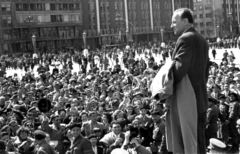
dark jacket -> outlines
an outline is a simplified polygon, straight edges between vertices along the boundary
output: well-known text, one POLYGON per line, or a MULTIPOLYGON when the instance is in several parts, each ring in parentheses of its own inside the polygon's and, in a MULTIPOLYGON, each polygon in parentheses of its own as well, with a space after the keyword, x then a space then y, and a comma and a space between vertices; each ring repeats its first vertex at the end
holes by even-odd
POLYGON ((206 131, 210 132, 211 133, 217 133, 218 129, 218 124, 217 124, 219 116, 220 110, 219 112, 219 108, 218 108, 214 105, 213 105, 209 107, 207 111, 207 126, 206 131))
POLYGON ((37 154, 55 154, 55 152, 53 148, 44 140, 39 144, 39 148, 37 150, 37 154))
POLYGON ((81 135, 79 135, 73 142, 70 148, 71 152, 71 153, 76 154, 94 154, 91 143, 88 139, 85 138, 81 135))
POLYGON ((186 30, 177 41, 175 50, 174 51, 172 57, 173 60, 177 60, 173 68, 174 81, 174 85, 180 82, 185 75, 188 75, 190 81, 194 90, 197 102, 197 109, 198 113, 203 113, 204 111, 205 113, 208 108, 207 94, 206 85, 208 77, 209 65, 209 55, 208 53, 209 51, 207 43, 203 36, 198 33, 194 28, 189 28, 191 29, 186 30))

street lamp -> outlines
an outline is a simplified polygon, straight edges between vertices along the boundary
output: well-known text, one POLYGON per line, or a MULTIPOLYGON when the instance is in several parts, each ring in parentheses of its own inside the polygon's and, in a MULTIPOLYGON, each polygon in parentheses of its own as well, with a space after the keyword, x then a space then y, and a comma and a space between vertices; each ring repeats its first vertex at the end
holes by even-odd
POLYGON ((220 34, 219 25, 217 25, 217 37, 220 37, 220 34))
POLYGON ((34 33, 32 36, 32 42, 34 50, 35 54, 36 52, 36 37, 34 33))
POLYGON ((83 35, 84 48, 86 49, 86 32, 83 32, 82 36, 83 35))

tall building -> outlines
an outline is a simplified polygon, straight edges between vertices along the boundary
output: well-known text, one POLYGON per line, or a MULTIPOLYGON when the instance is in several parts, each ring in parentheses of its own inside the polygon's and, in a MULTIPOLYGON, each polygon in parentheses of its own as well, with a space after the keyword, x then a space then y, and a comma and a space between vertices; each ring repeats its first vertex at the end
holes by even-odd
POLYGON ((219 34, 220 30, 223 30, 223 26, 222 28, 221 26, 223 22, 222 18, 223 12, 221 1, 222 0, 194 0, 194 13, 195 23, 195 27, 200 33, 206 37, 210 38, 217 37, 219 34))
POLYGON ((36 46, 37 50, 43 51, 70 48, 74 48, 81 49, 84 45, 83 37, 86 36, 86 45, 94 48, 100 45, 109 44, 115 44, 130 41, 138 42, 141 41, 166 41, 173 37, 173 32, 170 27, 172 14, 174 10, 180 7, 188 7, 193 8, 193 4, 192 0, 0 0, 0 33, 2 37, 0 39, 0 51, 8 51, 12 52, 19 51, 33 51, 34 36, 36 36, 36 46))
POLYGON ((224 23, 224 28, 227 29, 229 35, 233 35, 238 34, 239 36, 240 32, 240 11, 239 9, 240 5, 240 1, 238 0, 221 0, 221 2, 223 10, 223 15, 224 23))

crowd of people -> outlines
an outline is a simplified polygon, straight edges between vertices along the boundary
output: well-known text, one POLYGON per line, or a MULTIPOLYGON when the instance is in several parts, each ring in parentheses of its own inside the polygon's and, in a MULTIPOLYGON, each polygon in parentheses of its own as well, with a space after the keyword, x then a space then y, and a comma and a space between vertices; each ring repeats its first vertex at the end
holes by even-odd
POLYGON ((21 58, 25 60, 17 61, 25 67, 16 66, 27 71, 21 78, 17 73, 12 76, 6 76, 5 72, 12 68, 13 61, 20 58, 16 56, 3 55, 1 62, 1 95, 0 99, 1 115, 0 123, 1 127, 1 138, 5 143, 7 151, 26 154, 35 152, 36 148, 33 144, 35 139, 39 144, 47 143, 56 144, 55 151, 61 154, 72 152, 77 149, 82 153, 87 154, 89 149, 96 147, 97 154, 106 153, 110 153, 113 149, 118 148, 124 145, 128 145, 127 140, 133 143, 132 150, 138 150, 144 153, 148 153, 167 152, 164 135, 164 121, 161 117, 163 114, 163 103, 150 99, 151 94, 148 89, 151 80, 162 65, 163 61, 157 63, 152 55, 155 54, 163 53, 163 57, 168 55, 166 51, 162 52, 160 47, 156 44, 152 44, 151 48, 131 48, 128 46, 122 50, 114 48, 108 53, 106 59, 98 52, 92 52, 86 56, 82 53, 64 54, 63 57, 60 53, 42 54, 38 53, 30 54, 24 54, 21 58), (39 106, 40 102, 46 105, 48 101, 42 101, 44 97, 51 102, 51 109, 45 113, 39 110, 39 106), (148 62, 142 59, 136 60, 135 56, 143 53, 148 57, 148 62), (83 143, 75 143, 80 133, 83 138, 89 138, 83 143), (79 63, 79 72, 73 72, 72 63, 79 63), (37 67, 38 76, 34 76, 34 67, 37 67), (51 65, 54 67, 51 73, 49 68, 51 65), (128 135, 123 133, 131 131, 128 135), (60 70, 58 65, 63 65, 60 70), (33 68, 31 64, 27 62, 32 62, 33 68), (106 68, 102 67, 106 64, 106 68))

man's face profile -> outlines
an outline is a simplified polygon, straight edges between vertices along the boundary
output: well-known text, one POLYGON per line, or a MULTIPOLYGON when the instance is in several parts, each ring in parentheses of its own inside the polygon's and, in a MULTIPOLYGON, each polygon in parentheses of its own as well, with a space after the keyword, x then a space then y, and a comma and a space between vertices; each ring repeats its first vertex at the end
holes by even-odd
POLYGON ((183 33, 184 29, 184 19, 181 19, 181 14, 178 12, 176 12, 173 14, 171 28, 173 29, 174 33, 174 34, 179 36, 183 33))

